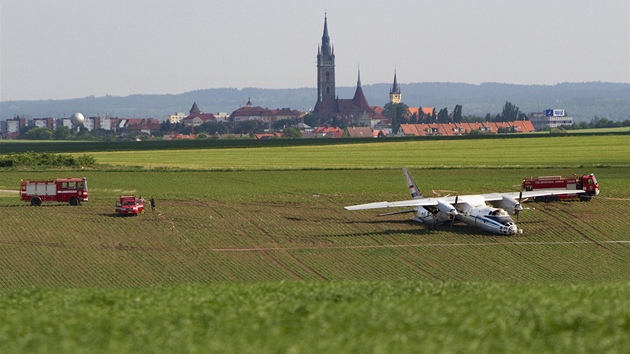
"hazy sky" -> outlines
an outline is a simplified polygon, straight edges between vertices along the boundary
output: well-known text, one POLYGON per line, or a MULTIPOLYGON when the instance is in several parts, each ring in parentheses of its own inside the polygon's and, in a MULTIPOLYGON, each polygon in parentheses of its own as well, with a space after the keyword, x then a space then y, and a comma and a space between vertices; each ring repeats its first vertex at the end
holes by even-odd
POLYGON ((226 87, 295 88, 316 86, 316 53, 321 40, 325 11, 328 15, 329 32, 336 56, 337 86, 355 86, 360 64, 362 84, 391 83, 396 69, 399 83, 438 82, 542 84, 591 81, 630 82, 630 6, 628 0, 434 0, 323 0, 319 1, 271 0, 0 0, 1 27, 0 46, 0 101, 76 98, 90 96, 168 93, 180 93, 200 89, 226 87))

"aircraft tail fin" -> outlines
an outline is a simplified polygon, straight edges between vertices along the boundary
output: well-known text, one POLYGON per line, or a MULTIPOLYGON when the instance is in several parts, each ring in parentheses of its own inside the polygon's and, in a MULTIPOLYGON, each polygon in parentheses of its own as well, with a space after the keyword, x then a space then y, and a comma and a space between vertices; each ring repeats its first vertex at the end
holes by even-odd
POLYGON ((407 168, 403 167, 402 171, 408 186, 410 192, 413 199, 421 199, 425 198, 421 193, 407 168))

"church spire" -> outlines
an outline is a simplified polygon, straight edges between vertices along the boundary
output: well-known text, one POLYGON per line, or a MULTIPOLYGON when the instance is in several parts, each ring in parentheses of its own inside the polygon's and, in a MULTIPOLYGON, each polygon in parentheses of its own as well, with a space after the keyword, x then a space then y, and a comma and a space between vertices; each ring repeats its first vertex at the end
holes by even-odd
POLYGON ((327 56, 331 56, 333 53, 330 42, 330 38, 328 33, 327 22, 327 14, 325 14, 325 20, 322 38, 321 53, 322 55, 327 56))
POLYGON ((397 79, 396 70, 394 74, 394 79, 392 88, 390 92, 390 94, 393 93, 398 94, 400 93, 400 89, 397 82, 397 79))
POLYGON ((390 91, 389 98, 390 96, 390 102, 394 104, 401 103, 402 99, 402 95, 400 89, 400 88, 397 82, 397 76, 396 71, 395 69, 394 78, 394 79, 392 87, 390 91))
POLYGON ((361 87, 360 69, 360 65, 358 68, 358 74, 357 87, 361 87))
POLYGON ((196 102, 194 102, 192 107, 191 108, 189 112, 190 115, 196 115, 201 113, 201 112, 196 102))
POLYGON ((331 112, 335 111, 336 102, 335 81, 335 60, 334 49, 331 44, 327 24, 327 14, 325 14, 323 34, 321 44, 318 49, 317 62, 317 102, 313 111, 317 116, 329 116, 331 112))

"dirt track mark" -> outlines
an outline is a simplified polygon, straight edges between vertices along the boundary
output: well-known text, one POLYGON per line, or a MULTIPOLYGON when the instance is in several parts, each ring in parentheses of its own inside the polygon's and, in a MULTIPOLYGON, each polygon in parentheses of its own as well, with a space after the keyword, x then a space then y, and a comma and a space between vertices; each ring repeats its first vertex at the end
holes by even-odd
MULTIPOLYGON (((326 250, 349 249, 374 249, 397 248, 404 248, 411 247, 416 248, 451 247, 469 247, 473 246, 478 247, 493 247, 509 245, 539 245, 543 246, 548 245, 558 245, 585 244, 598 245, 591 241, 553 241, 549 242, 543 241, 517 241, 515 242, 489 243, 453 243, 449 244, 445 243, 433 244, 421 243, 423 244, 402 244, 380 245, 346 246, 309 247, 285 247, 263 248, 216 248, 210 249, 210 251, 217 252, 257 252, 284 250, 326 250)), ((630 240, 609 240, 607 241, 597 241, 602 244, 630 244, 630 240)))
MULTIPOLYGON (((301 276, 285 265, 269 253, 273 251, 286 251, 288 250, 279 247, 273 248, 275 247, 268 248, 256 247, 254 248, 263 253, 264 257, 284 272, 296 279, 303 280, 301 276)), ((253 226, 264 234, 266 238, 274 244, 280 244, 269 233, 268 231, 261 228, 251 216, 247 213, 242 213, 243 216, 242 220, 253 226)), ((238 225, 231 223, 232 227, 242 236, 251 240, 253 245, 257 243, 253 236, 246 232, 238 225)), ((236 214, 239 210, 228 205, 224 204, 223 209, 232 209, 236 214)), ((291 255, 294 260, 295 258, 291 255)))
MULTIPOLYGON (((426 270, 420 266, 401 256, 396 256, 400 261, 415 269, 420 273, 424 275, 429 279, 438 280, 442 281, 443 279, 436 275, 426 270)), ((432 267, 435 271, 441 269, 427 259, 422 256, 422 260, 432 267)), ((461 281, 457 276, 453 276, 449 274, 450 277, 461 281)), ((446 273, 445 270, 441 272, 446 273)), ((418 254, 415 251, 414 254, 418 254)))
POLYGON ((582 237, 587 240, 595 244, 604 251, 615 254, 601 243, 601 241, 598 241, 589 236, 587 232, 582 227, 588 228, 588 229, 597 233, 598 234, 602 234, 599 230, 587 223, 581 222, 579 227, 573 221, 577 220, 581 220, 581 216, 564 208, 563 209, 563 205, 555 205, 558 207, 554 209, 554 214, 561 216, 555 218, 557 222, 569 228, 574 231, 582 237))

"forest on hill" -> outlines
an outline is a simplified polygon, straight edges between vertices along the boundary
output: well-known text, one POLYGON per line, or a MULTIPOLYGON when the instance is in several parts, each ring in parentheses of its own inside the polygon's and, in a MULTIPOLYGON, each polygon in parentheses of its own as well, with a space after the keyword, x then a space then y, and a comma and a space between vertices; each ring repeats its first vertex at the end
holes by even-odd
MULTIPOLYGON (((524 85, 493 83, 472 84, 458 83, 435 83, 400 83, 403 102, 411 107, 435 107, 437 111, 446 107, 451 112, 456 105, 462 105, 462 115, 486 116, 500 113, 505 103, 509 101, 518 107, 522 113, 538 112, 550 108, 563 108, 576 122, 589 121, 596 117, 604 117, 614 121, 630 119, 630 84, 598 82, 580 83, 560 83, 553 85, 524 85)), ((176 94, 138 94, 122 97, 108 95, 100 97, 91 96, 66 100, 0 101, 0 120, 9 119, 19 115, 33 118, 46 117, 68 117, 77 110, 87 116, 158 118, 178 112, 188 112, 194 102, 206 113, 230 112, 244 105, 249 99, 254 105, 271 109, 287 107, 309 112, 315 104, 316 88, 271 89, 257 88, 211 88, 176 94)), ((361 86, 370 105, 383 107, 389 100, 390 84, 374 84, 361 86)), ((337 87, 337 95, 341 98, 352 98, 356 87, 337 87)))

